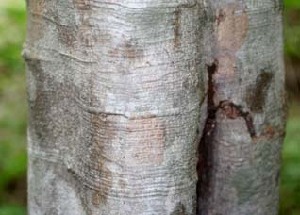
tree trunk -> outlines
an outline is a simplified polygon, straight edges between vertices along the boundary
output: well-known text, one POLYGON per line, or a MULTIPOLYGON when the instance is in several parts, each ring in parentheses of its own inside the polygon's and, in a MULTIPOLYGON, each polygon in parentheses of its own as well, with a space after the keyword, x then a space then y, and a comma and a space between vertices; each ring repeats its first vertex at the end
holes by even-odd
POLYGON ((29 214, 69 215, 158 214, 166 215, 223 214, 276 214, 278 201, 278 176, 281 144, 283 140, 284 122, 284 76, 283 72, 281 10, 278 0, 247 0, 243 2, 236 0, 178 0, 123 0, 27 0, 28 23, 27 36, 24 52, 27 68, 29 110, 28 147, 29 162, 28 183, 29 214))
POLYGON ((248 0, 244 1, 232 0, 224 0, 220 1, 208 0, 211 17, 211 30, 212 34, 211 41, 211 62, 208 66, 208 116, 199 149, 201 159, 198 165, 199 172, 198 193, 198 214, 204 215, 209 214, 248 215, 276 215, 278 210, 278 186, 280 163, 280 154, 284 136, 285 122, 285 104, 284 71, 282 43, 282 0, 248 0))
POLYGON ((200 56, 200 50, 202 33, 201 12, 203 4, 185 0, 177 1, 153 0, 126 1, 56 0, 27 0, 28 20, 28 32, 24 55, 27 65, 30 116, 28 133, 29 141, 28 149, 29 153, 29 214, 59 214, 66 215, 101 214, 105 215, 114 214, 195 214, 197 173, 196 169, 200 108, 205 96, 204 84, 199 72, 205 69, 204 61, 200 56))

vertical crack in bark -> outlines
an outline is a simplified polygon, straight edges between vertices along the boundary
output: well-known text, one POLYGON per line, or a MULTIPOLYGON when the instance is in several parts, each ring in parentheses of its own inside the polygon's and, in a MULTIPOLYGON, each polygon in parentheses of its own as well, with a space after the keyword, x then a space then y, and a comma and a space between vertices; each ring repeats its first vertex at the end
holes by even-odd
POLYGON ((198 146, 198 153, 199 159, 197 165, 197 169, 198 179, 196 187, 197 204, 196 209, 196 215, 206 214, 204 213, 206 212, 201 210, 208 207, 201 207, 200 204, 202 205, 205 204, 204 200, 206 199, 205 197, 209 191, 209 171, 211 163, 212 157, 211 148, 209 145, 210 140, 213 135, 213 133, 215 126, 216 114, 217 108, 214 103, 214 95, 215 91, 214 86, 213 76, 216 72, 218 68, 217 62, 215 62, 207 67, 208 77, 208 82, 207 105, 207 117, 203 133, 198 146))
MULTIPOLYGON (((196 215, 206 215, 208 212, 207 199, 208 195, 209 195, 212 159, 213 159, 212 147, 211 143, 216 125, 216 114, 218 110, 221 110, 224 115, 229 119, 235 119, 239 117, 243 118, 246 124, 249 133, 252 139, 256 137, 256 133, 251 114, 249 112, 243 111, 242 107, 237 105, 230 101, 226 100, 222 101, 217 105, 215 105, 214 100, 215 90, 213 76, 218 70, 218 63, 216 60, 212 65, 208 65, 207 69, 208 75, 208 81, 207 104, 207 117, 201 139, 200 139, 198 147, 198 158, 197 169, 198 179, 196 187, 196 196, 197 200, 196 211, 196 215)), ((197 130, 197 134, 199 134, 199 130, 197 130)))

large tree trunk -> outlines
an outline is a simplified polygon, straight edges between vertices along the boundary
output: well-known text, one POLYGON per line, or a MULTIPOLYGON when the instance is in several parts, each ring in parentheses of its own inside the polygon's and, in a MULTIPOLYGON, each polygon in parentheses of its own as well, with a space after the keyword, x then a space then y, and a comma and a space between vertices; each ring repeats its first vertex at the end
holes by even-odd
POLYGON ((29 214, 59 214, 66 215, 101 214, 105 215, 114 214, 195 214, 197 173, 196 169, 199 129, 200 108, 205 96, 204 84, 199 72, 204 70, 205 66, 200 56, 202 29, 201 17, 203 5, 192 1, 146 0, 133 1, 51 0, 28 0, 28 34, 24 54, 27 64, 30 114, 29 135, 29 214))
POLYGON ((136 215, 147 214, 177 215, 184 214, 276 214, 278 199, 278 186, 279 154, 283 137, 284 121, 283 106, 284 102, 282 48, 281 8, 276 1, 200 0, 131 0, 27 0, 28 22, 28 33, 24 52, 27 68, 29 104, 28 152, 29 156, 28 187, 29 215, 43 214, 78 215, 93 214, 97 215, 124 214, 136 215))

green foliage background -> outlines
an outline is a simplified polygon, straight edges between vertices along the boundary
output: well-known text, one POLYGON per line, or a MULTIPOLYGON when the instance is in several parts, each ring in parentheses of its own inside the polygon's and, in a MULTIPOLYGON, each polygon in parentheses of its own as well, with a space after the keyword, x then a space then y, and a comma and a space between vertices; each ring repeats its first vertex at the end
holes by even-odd
MULTIPOLYGON (((26 131, 27 111, 25 81, 24 64, 21 57, 22 45, 24 40, 26 27, 25 2, 18 0, 1 0, 0 5, 0 215, 26 215, 26 131)), ((284 146, 283 155, 283 162, 281 174, 281 181, 280 194, 281 198, 280 207, 280 214, 285 215, 300 215, 300 105, 299 100, 300 96, 297 97, 291 102, 290 115, 287 127, 287 134, 284 146)), ((296 65, 300 65, 300 0, 285 0, 285 36, 286 40, 285 45, 286 59, 293 59, 292 62, 297 62, 296 65)), ((299 71, 299 67, 293 71, 299 71)))

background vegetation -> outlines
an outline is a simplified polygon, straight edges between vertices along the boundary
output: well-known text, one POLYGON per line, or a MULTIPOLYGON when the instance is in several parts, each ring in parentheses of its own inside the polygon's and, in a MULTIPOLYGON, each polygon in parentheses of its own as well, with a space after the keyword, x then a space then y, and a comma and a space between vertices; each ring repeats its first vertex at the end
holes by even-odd
MULTIPOLYGON (((22 215, 26 214, 26 126, 27 115, 24 64, 20 54, 25 35, 26 24, 25 9, 25 0, 1 0, 0 3, 0 215, 22 215)), ((299 89, 300 83, 300 0, 285 0, 286 9, 285 12, 285 31, 286 43, 285 47, 287 67, 287 74, 288 88, 290 96, 290 111, 289 120, 287 126, 287 134, 284 146, 280 193, 281 197, 280 208, 280 213, 286 215, 300 215, 300 101, 299 89)))

